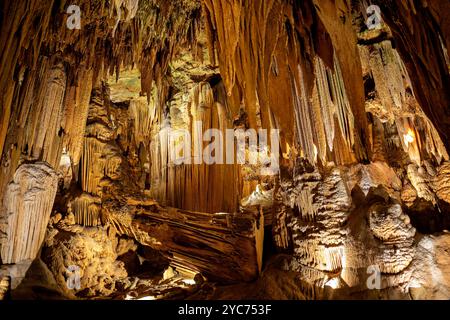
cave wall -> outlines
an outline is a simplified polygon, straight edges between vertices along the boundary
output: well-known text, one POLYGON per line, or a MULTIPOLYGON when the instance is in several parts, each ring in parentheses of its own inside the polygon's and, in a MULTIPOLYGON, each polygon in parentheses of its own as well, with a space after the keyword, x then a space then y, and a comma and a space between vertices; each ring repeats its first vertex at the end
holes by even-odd
POLYGON ((449 111, 450 99, 448 89, 450 82, 448 68, 449 62, 448 53, 450 42, 448 15, 450 4, 446 1, 439 0, 431 2, 425 1, 410 1, 404 2, 400 1, 374 2, 380 6, 383 17, 392 30, 396 46, 404 61, 410 75, 413 80, 413 85, 417 98, 423 110, 435 125, 444 144, 448 149, 449 133, 449 111))

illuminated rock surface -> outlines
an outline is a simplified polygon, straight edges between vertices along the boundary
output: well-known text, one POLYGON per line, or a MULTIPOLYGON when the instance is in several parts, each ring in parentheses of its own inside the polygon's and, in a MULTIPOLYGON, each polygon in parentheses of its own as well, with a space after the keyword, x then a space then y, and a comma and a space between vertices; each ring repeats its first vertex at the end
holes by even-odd
MULTIPOLYGON (((220 299, 450 299, 449 235, 450 219, 450 59, 449 1, 371 1, 380 8, 381 18, 375 26, 365 24, 375 18, 367 13, 368 1, 326 0, 291 1, 281 0, 164 0, 80 1, 80 29, 69 27, 68 20, 78 18, 68 11, 69 1, 5 0, 0 10, 0 153, 0 298, 53 299, 220 299), (265 163, 241 163, 238 152, 223 163, 206 163, 204 154, 215 157, 230 150, 217 138, 203 139, 208 128, 226 137, 228 130, 279 130, 278 140, 259 138, 259 147, 244 146, 242 154, 260 159, 269 153, 278 155, 276 171, 265 163), (175 131, 184 133, 176 138, 170 135, 175 131)), ((238 149, 239 139, 232 138, 231 149, 238 149)))

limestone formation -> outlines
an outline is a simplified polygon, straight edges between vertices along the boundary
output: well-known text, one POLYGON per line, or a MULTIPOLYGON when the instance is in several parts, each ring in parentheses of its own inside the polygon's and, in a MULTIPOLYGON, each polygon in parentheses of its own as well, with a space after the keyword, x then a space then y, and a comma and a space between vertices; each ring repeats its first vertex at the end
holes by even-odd
POLYGON ((57 177, 54 171, 45 163, 37 163, 35 164, 25 164, 19 167, 14 176, 14 180, 8 185, 4 202, 6 206, 5 211, 1 213, 4 220, 2 225, 5 236, 2 240, 1 247, 1 256, 3 263, 8 264, 18 263, 22 261, 35 258, 45 237, 46 228, 48 224, 54 201, 57 187, 57 177))
POLYGON ((448 235, 450 224, 450 58, 449 2, 445 0, 428 1, 270 0, 159 0, 71 1, 5 0, 0 5, 0 253, 0 298, 124 299, 128 300, 179 299, 446 299, 450 298, 448 235))

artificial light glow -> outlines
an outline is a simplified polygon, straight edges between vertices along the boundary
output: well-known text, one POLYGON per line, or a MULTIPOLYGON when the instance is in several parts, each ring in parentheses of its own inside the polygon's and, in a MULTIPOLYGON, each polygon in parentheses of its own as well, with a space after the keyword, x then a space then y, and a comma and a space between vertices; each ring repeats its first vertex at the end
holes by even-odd
POLYGON ((290 147, 289 143, 286 142, 286 152, 284 153, 282 153, 283 158, 289 160, 291 152, 291 145, 290 147))
POLYGON ((153 296, 145 296, 147 297, 143 297, 135 300, 141 300, 152 301, 157 299, 153 296))
POLYGON ((326 286, 328 286, 334 289, 340 288, 339 287, 339 283, 337 278, 334 278, 330 280, 326 283, 326 286))
POLYGON ((313 149, 314 157, 314 161, 317 162, 318 151, 317 147, 313 142, 313 149))
POLYGON ((408 131, 404 136, 404 140, 407 147, 410 143, 413 143, 415 139, 415 135, 412 129, 408 129, 408 131))
POLYGON ((144 300, 148 301, 152 300, 156 300, 157 299, 153 296, 145 296, 140 298, 136 298, 132 296, 128 295, 127 295, 125 299, 126 300, 144 300))
POLYGON ((196 284, 195 280, 191 279, 183 279, 183 282, 188 285, 194 285, 196 284))

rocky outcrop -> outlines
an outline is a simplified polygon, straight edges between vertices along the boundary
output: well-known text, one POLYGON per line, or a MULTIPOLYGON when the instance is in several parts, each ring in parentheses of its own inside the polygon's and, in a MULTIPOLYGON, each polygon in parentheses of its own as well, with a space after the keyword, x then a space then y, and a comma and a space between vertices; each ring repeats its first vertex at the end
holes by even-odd
POLYGON ((85 297, 109 296, 116 291, 116 282, 124 279, 128 276, 123 263, 117 260, 119 255, 116 250, 117 242, 116 238, 108 236, 107 231, 99 227, 76 227, 68 221, 60 221, 58 226, 49 230, 49 235, 46 240, 43 252, 43 259, 54 276, 57 283, 64 294, 70 297, 74 297, 81 294, 85 297))
POLYGON ((211 214, 193 212, 161 207, 156 204, 148 204, 144 202, 136 202, 137 207, 131 206, 120 206, 116 203, 105 203, 105 209, 108 223, 117 234, 134 238, 140 243, 167 254, 170 264, 179 271, 190 273, 199 273, 211 281, 217 281, 224 283, 247 281, 254 280, 258 275, 262 265, 262 243, 264 236, 262 221, 251 215, 217 213, 211 214))

